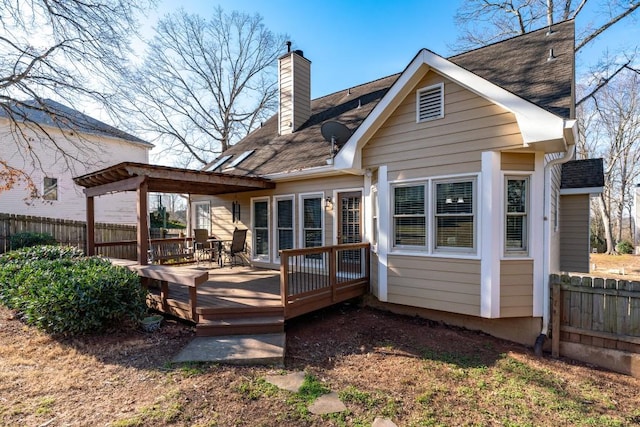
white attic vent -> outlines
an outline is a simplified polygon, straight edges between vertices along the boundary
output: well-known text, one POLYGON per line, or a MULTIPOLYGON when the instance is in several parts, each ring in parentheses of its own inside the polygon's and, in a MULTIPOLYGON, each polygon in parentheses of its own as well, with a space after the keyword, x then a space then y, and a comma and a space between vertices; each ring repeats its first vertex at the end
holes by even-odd
POLYGON ((416 96, 417 105, 416 109, 417 113, 417 122, 421 122, 440 118, 444 117, 444 100, 443 91, 444 85, 441 83, 439 84, 419 89, 416 96))
POLYGON ((225 169, 228 169, 236 167, 238 165, 253 153, 256 150, 248 150, 237 156, 230 164, 225 167, 225 169))
POLYGON ((218 168, 224 163, 232 157, 231 155, 225 155, 209 167, 204 170, 207 171, 214 171, 218 168))

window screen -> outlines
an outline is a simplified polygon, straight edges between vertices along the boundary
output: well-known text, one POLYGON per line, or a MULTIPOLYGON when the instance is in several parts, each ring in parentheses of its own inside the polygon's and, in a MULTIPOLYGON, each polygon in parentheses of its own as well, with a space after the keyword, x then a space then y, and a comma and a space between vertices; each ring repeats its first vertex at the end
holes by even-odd
POLYGON ((268 217, 268 200, 262 201, 254 201, 254 211, 253 215, 254 223, 254 256, 269 256, 269 240, 268 217))
POLYGON ((426 246, 426 218, 425 195, 425 185, 416 185, 414 186, 403 186, 394 188, 394 246, 426 246))
POLYGON ((276 201, 277 219, 277 244, 278 250, 290 249, 293 248, 294 237, 293 224, 293 199, 281 199, 276 201))
POLYGON ((508 252, 522 252, 527 251, 528 245, 527 239, 528 195, 528 178, 507 178, 506 187, 506 218, 505 241, 505 247, 508 252))
POLYGON ((58 187, 57 182, 57 178, 45 177, 43 185, 43 199, 52 201, 54 200, 58 200, 58 192, 57 194, 58 187))
POLYGON ((303 198, 303 243, 304 247, 315 247, 322 246, 322 199, 319 197, 315 198, 303 198))
POLYGON ((473 193, 474 181, 465 181, 463 182, 456 182, 436 183, 436 197, 435 201, 436 205, 435 213, 436 229, 436 248, 464 248, 473 249, 475 245, 475 231, 474 208, 473 193))

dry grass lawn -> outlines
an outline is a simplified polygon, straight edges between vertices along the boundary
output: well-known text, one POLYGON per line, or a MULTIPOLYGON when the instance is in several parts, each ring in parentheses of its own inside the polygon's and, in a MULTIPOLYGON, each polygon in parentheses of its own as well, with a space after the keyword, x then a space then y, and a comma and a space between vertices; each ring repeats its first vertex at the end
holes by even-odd
POLYGON ((168 361, 193 335, 192 327, 167 320, 159 332, 148 334, 137 331, 96 337, 57 340, 23 325, 10 311, 0 307, 0 426, 21 426, 370 426, 376 415, 388 416, 400 426, 498 425, 539 426, 580 425, 628 426, 640 424, 640 380, 567 361, 535 358, 529 349, 477 333, 351 305, 343 305, 294 320, 288 324, 286 365, 282 370, 262 367, 233 367, 213 364, 171 365, 168 361), (330 416, 314 416, 305 409, 311 395, 277 390, 262 379, 268 373, 305 370, 310 380, 339 393, 349 412, 330 416))

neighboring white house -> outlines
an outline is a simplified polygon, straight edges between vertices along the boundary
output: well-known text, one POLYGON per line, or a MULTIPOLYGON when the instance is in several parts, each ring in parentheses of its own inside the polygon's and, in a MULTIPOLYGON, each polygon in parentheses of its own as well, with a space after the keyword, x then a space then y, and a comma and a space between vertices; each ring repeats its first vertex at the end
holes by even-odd
MULTIPOLYGON (((10 190, 0 192, 0 213, 28 215, 82 221, 86 220, 86 201, 81 187, 74 184, 72 177, 125 161, 148 163, 149 151, 153 145, 75 110, 51 100, 44 100, 48 111, 59 112, 59 116, 46 113, 33 102, 33 108, 14 107, 24 118, 17 131, 12 123, 0 112, 0 158, 12 167, 23 171, 30 176, 38 192, 38 198, 31 198, 25 183, 20 183, 10 190), (29 153, 27 147, 31 147, 33 154, 29 153)), ((97 198, 95 208, 97 222, 120 224, 136 224, 135 193, 119 193, 97 198)))

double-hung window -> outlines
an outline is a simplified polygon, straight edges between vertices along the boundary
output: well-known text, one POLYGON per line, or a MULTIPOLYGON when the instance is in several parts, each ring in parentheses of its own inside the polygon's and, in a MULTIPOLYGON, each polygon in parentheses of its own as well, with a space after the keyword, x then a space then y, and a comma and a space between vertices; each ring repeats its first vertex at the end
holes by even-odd
POLYGON ((301 195, 302 229, 302 247, 306 248, 311 247, 317 247, 322 246, 323 240, 323 208, 322 203, 323 201, 322 194, 317 194, 313 195, 301 195))
POLYGON ((294 246, 294 201, 293 196, 288 196, 286 197, 278 197, 275 199, 276 235, 276 245, 277 251, 288 249, 292 249, 294 246))
POLYGON ((427 240, 427 210, 425 205, 427 189, 427 184, 413 184, 409 185, 403 185, 394 187, 393 195, 394 247, 425 247, 427 240))
POLYGON ((391 193, 393 230, 393 246, 395 250, 421 251, 427 253, 475 254, 477 249, 476 176, 440 179, 427 179, 419 181, 393 184, 391 193))
POLYGON ((510 176, 505 179, 506 200, 505 213, 506 211, 505 230, 505 250, 507 254, 526 254, 528 250, 528 224, 529 202, 529 177, 510 176))
POLYGON ((268 198, 264 199, 252 199, 253 209, 252 208, 253 222, 253 255, 255 259, 269 260, 269 202, 268 198))
POLYGON ((474 196, 474 181, 469 180, 435 182, 435 250, 472 251, 475 247, 475 233, 474 196))

